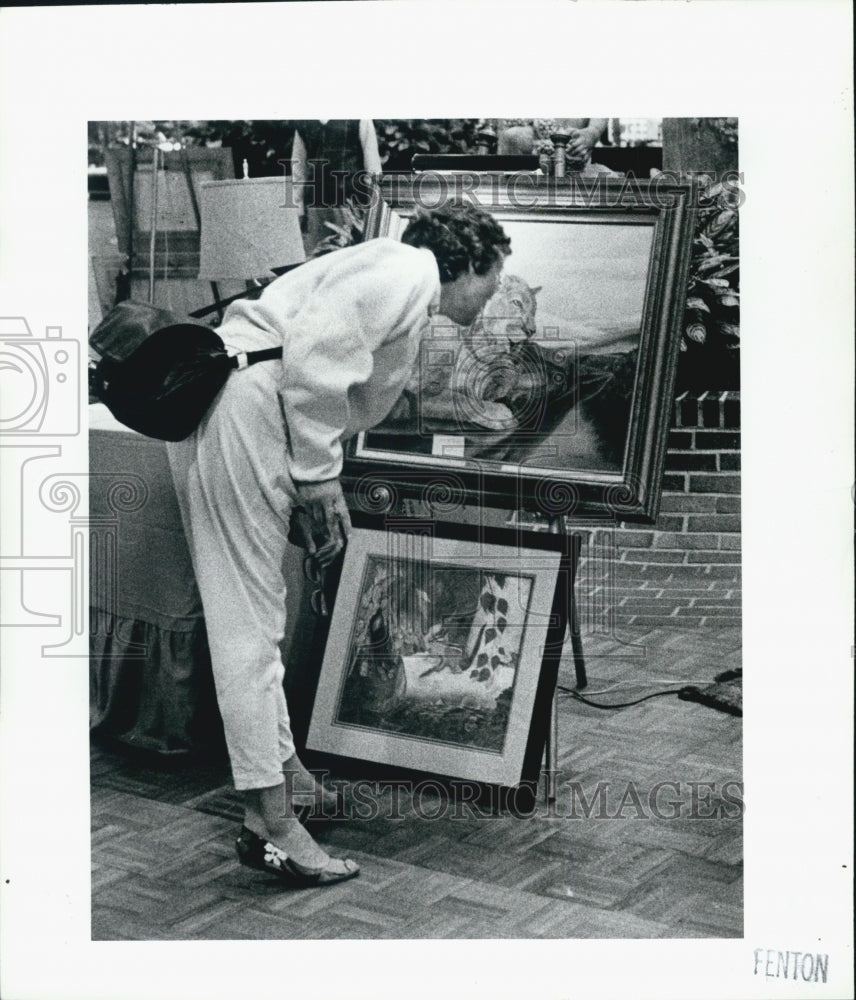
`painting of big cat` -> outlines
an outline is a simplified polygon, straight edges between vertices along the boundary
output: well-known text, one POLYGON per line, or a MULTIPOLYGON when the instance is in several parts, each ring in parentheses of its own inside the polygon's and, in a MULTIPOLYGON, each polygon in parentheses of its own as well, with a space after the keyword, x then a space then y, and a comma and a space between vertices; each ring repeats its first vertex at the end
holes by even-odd
POLYGON ((365 449, 437 455, 437 436, 441 436, 447 456, 499 463, 512 463, 545 471, 573 469, 598 473, 621 472, 627 440, 654 225, 634 223, 608 225, 505 218, 501 224, 512 240, 500 287, 471 328, 463 329, 436 315, 406 389, 385 421, 365 436, 365 449))

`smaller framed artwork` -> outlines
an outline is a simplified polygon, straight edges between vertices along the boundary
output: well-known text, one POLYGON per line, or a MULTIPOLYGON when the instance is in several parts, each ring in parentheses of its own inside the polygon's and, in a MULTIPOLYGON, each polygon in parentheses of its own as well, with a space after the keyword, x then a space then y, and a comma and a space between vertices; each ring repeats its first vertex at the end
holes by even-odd
POLYGON ((345 554, 307 738, 308 750, 377 764, 399 772, 418 772, 508 789, 528 785, 532 796, 538 779, 568 612, 570 562, 563 536, 490 530, 404 518, 391 523, 357 514, 353 531, 345 554))

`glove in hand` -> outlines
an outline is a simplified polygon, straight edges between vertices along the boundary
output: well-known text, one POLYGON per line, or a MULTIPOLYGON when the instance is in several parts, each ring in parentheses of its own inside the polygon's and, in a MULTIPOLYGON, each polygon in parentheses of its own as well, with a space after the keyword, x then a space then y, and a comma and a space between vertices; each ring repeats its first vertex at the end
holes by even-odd
POLYGON ((350 534, 351 525, 349 513, 339 479, 335 479, 322 482, 297 484, 297 495, 290 522, 289 541, 303 548, 313 557, 319 568, 326 569, 341 550, 350 534))

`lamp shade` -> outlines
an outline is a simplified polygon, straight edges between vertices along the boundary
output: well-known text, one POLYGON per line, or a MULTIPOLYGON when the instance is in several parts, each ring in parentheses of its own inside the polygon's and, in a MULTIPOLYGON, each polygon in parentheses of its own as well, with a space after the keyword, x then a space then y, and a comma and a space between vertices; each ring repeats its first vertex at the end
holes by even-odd
POLYGON ((249 179, 205 182, 201 185, 201 224, 200 279, 249 279, 269 276, 272 269, 302 262, 305 257, 298 212, 290 196, 291 180, 282 176, 249 179))

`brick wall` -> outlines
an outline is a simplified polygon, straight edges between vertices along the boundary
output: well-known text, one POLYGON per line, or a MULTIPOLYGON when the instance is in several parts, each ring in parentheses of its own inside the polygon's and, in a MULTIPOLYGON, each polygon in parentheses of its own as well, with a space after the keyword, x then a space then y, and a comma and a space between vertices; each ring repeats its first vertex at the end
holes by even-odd
POLYGON ((651 627, 665 624, 692 627, 740 622, 741 612, 740 444, 739 392, 716 392, 695 397, 685 394, 676 400, 670 434, 660 515, 655 525, 613 524, 602 528, 581 524, 585 537, 577 586, 583 633, 611 631, 626 626, 651 627))

